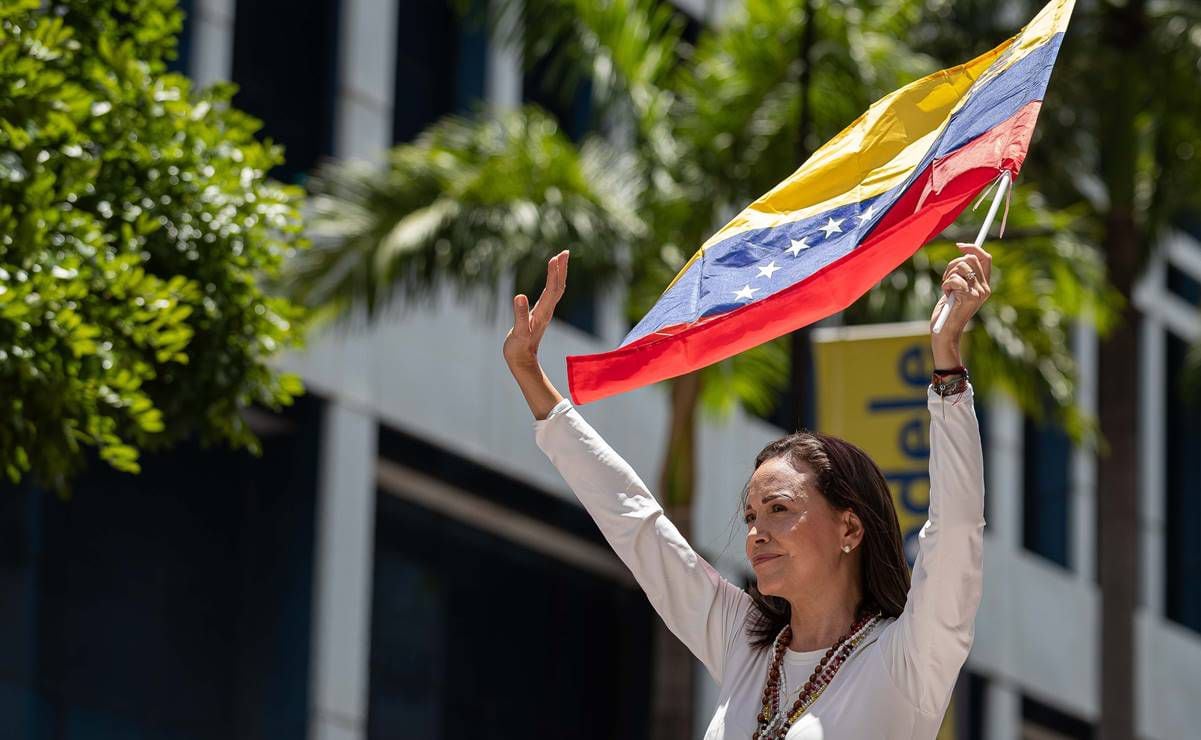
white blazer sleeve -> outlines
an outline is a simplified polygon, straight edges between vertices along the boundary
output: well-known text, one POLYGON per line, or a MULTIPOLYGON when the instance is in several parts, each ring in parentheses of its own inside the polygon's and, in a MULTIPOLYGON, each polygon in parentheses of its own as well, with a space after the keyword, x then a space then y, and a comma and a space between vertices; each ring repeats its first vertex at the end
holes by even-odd
POLYGON ((587 510, 616 554, 629 569, 666 625, 706 667, 720 684, 729 642, 737 637, 750 602, 748 594, 725 579, 694 550, 665 515, 664 511, 632 468, 588 424, 566 398, 544 420, 534 422, 536 441, 587 510))
POLYGON ((975 617, 982 593, 982 560, 984 517, 984 485, 981 441, 974 406, 974 393, 970 386, 964 393, 944 399, 928 389, 928 406, 930 413, 930 501, 928 518, 919 535, 919 548, 905 610, 882 638, 883 655, 895 685, 921 712, 936 714, 944 712, 960 670, 973 642, 975 617))

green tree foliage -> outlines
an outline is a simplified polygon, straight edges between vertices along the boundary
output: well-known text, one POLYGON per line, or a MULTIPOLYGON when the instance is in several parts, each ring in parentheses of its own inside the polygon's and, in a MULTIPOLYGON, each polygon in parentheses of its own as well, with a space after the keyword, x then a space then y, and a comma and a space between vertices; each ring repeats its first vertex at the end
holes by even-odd
POLYGON ((265 362, 271 354, 300 340, 301 310, 289 301, 265 294, 261 285, 302 242, 299 212, 300 190, 264 180, 264 173, 283 160, 280 148, 254 140, 259 122, 231 107, 232 85, 194 91, 186 77, 166 71, 182 21, 173 0, 8 0, 0 6, 0 470, 14 483, 27 476, 63 490, 94 448, 105 462, 120 470, 137 473, 140 450, 162 448, 186 436, 257 450, 257 442, 239 414, 254 402, 277 408, 302 391, 298 378, 276 373, 265 362))
POLYGON ((546 244, 584 245, 573 254, 573 268, 595 281, 613 280, 619 273, 614 246, 637 237, 643 229, 626 186, 631 164, 594 136, 578 151, 546 114, 532 107, 481 123, 451 117, 430 128, 414 143, 394 148, 384 169, 357 162, 334 163, 321 168, 311 180, 310 224, 313 248, 298 254, 289 269, 292 287, 301 301, 343 313, 359 302, 372 314, 401 295, 414 303, 428 297, 439 279, 454 283, 464 297, 483 293, 495 298, 501 276, 513 270, 518 285, 540 285, 545 277, 546 244))

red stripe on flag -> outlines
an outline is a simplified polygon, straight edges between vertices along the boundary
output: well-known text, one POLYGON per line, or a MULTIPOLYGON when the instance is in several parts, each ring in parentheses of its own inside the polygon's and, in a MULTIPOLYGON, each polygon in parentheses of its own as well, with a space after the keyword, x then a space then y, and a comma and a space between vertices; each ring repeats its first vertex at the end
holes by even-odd
POLYGON ((727 358, 845 309, 951 223, 977 194, 1007 169, 1016 176, 1023 163, 1042 101, 1032 101, 1004 122, 950 154, 937 159, 922 172, 860 246, 801 282, 747 306, 687 325, 668 326, 627 346, 609 352, 567 357, 569 391, 574 403, 583 404, 690 372, 727 358))

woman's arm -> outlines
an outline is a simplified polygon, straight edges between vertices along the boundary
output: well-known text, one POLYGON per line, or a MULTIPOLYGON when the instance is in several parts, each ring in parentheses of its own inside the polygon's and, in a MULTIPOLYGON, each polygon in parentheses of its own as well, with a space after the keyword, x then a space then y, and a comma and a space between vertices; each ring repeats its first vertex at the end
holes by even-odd
POLYGON ((981 444, 973 403, 973 392, 970 386, 962 393, 944 398, 928 390, 930 418, 930 501, 928 518, 919 535, 919 553, 915 562, 906 607, 888 635, 882 639, 893 682, 921 712, 942 714, 974 639, 974 621, 982 593, 984 506, 984 484, 981 444))
POLYGON ((536 441, 587 510, 616 554, 626 565, 668 627, 720 682, 729 641, 736 635, 750 600, 744 592, 726 580, 698 555, 670 521, 635 471, 606 443, 549 381, 537 360, 537 347, 565 286, 568 254, 564 252, 549 261, 546 287, 532 313, 523 294, 514 298, 515 325, 505 340, 504 356, 535 418, 536 441))
POLYGON ((546 419, 554 407, 565 399, 554 386, 540 366, 532 368, 510 368, 536 421, 546 419))
MULTIPOLYGON (((965 384, 961 391, 944 397, 929 388, 930 434, 930 500, 928 518, 919 535, 919 553, 915 563, 906 607, 894 626, 882 638, 883 654, 895 686, 922 712, 941 715, 974 639, 974 622, 982 593, 984 506, 983 456, 971 385, 965 384)), ((959 344, 964 327, 990 294, 989 284, 991 261, 987 253, 975 246, 959 245, 967 253, 949 264, 943 280, 944 295, 932 313, 932 325, 949 293, 956 293, 956 304, 941 334, 932 334, 932 350, 936 369, 947 370, 961 365, 959 344)))

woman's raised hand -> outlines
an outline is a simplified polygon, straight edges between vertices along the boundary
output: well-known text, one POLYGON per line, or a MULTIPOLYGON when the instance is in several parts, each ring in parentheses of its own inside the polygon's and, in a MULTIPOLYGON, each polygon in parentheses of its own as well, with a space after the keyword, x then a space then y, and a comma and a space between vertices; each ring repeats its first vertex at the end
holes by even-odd
POLYGON ((530 309, 527 296, 521 293, 513 298, 514 325, 505 338, 503 346, 503 356, 512 371, 538 368, 537 355, 539 344, 553 315, 554 310, 565 291, 569 251, 564 250, 548 261, 546 283, 534 307, 530 309))
POLYGON ((934 308, 931 320, 932 328, 949 296, 954 293, 955 303, 945 324, 939 334, 931 334, 935 368, 947 368, 962 365, 959 345, 961 336, 967 324, 991 294, 990 282, 991 274, 991 256, 981 248, 969 243, 960 243, 956 246, 965 253, 949 263, 944 273, 942 284, 943 295, 934 308))

